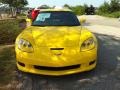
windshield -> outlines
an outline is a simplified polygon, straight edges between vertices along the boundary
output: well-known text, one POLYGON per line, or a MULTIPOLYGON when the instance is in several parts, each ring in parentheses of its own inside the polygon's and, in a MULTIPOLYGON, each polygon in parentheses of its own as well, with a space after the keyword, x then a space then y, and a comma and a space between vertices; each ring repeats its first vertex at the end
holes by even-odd
POLYGON ((37 17, 33 22, 32 25, 35 26, 79 26, 80 24, 76 16, 76 15, 71 12, 67 11, 49 11, 45 12, 40 12, 37 17))

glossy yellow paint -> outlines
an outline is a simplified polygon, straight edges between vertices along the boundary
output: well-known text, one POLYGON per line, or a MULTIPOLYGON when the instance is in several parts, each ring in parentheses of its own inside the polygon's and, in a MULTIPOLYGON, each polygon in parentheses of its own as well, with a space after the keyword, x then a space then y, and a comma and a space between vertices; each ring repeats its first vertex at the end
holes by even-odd
POLYGON ((16 55, 17 61, 24 63, 27 66, 23 67, 17 64, 18 68, 18 69, 23 71, 32 73, 48 75, 63 75, 75 73, 79 72, 86 71, 93 69, 96 65, 96 63, 92 65, 89 65, 89 61, 90 62, 97 59, 97 41, 93 34, 86 29, 80 26, 67 27, 53 27, 49 26, 43 27, 36 27, 32 26, 28 28, 21 33, 16 40, 16 46, 15 51, 16 49, 16 55), (81 67, 76 69, 59 71, 40 70, 35 69, 33 66, 34 65, 50 67, 61 67, 75 65, 77 64, 81 64, 81 67), (34 51, 31 53, 21 51, 18 47, 17 43, 20 38, 22 38, 28 41, 32 44, 34 51), (96 47, 91 50, 87 51, 80 51, 81 44, 87 39, 90 37, 93 37, 96 43, 96 47), (64 48, 64 50, 56 50, 54 51, 50 50, 50 48, 64 48), (60 53, 62 55, 57 55, 60 53))
POLYGON ((91 69, 95 68, 97 61, 97 41, 95 37, 90 31, 85 28, 84 28, 81 26, 47 26, 43 27, 37 26, 31 26, 27 28, 17 37, 15 46, 17 65, 18 69, 22 71, 31 73, 47 75, 53 75, 57 76, 60 75, 64 75, 76 73, 86 71, 93 70, 91 69), (33 48, 33 52, 28 53, 30 52, 21 51, 18 47, 18 43, 21 38, 26 40, 30 42, 33 48), (78 68, 77 68, 66 70, 57 71, 49 70, 36 69, 34 66, 34 65, 47 67, 57 67, 55 68, 62 67, 76 65, 78 65, 79 63, 80 67, 78 68), (85 40, 92 37, 94 39, 95 43, 95 47, 89 50, 85 51, 81 51, 81 46, 85 40), (52 48, 61 48, 63 49, 56 50, 52 50, 52 48), (21 66, 18 62, 22 63, 26 66, 21 66), (96 61, 94 63, 90 65, 90 61, 91 63, 92 61, 96 61))

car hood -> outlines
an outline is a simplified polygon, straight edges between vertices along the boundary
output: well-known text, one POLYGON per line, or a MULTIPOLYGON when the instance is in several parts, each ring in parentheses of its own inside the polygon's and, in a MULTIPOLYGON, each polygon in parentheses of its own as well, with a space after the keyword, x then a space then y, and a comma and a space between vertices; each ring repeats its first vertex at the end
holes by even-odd
POLYGON ((54 27, 56 26, 52 27, 53 26, 41 27, 34 26, 30 28, 32 28, 32 34, 36 45, 40 47, 69 47, 74 46, 72 47, 77 46, 79 45, 81 31, 81 27, 79 26, 68 27, 66 26, 58 26, 54 27))

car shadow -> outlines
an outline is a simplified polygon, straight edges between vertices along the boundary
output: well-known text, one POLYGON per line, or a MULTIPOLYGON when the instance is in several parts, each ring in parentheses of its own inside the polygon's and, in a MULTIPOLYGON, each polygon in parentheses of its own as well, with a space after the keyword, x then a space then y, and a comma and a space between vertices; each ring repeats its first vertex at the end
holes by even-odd
MULTIPOLYGON (((95 33, 96 36, 98 40, 98 60, 97 67, 93 70, 86 72, 80 73, 64 76, 55 77, 51 76, 47 76, 31 74, 19 72, 17 74, 17 81, 18 79, 20 85, 22 86, 18 87, 22 90, 82 90, 115 90, 114 87, 113 82, 115 85, 114 81, 110 81, 110 83, 109 84, 109 80, 114 80, 112 79, 116 78, 116 71, 120 72, 120 70, 118 66, 119 62, 118 58, 120 57, 120 38, 115 39, 117 38, 116 37, 105 35, 95 33), (107 86, 108 85, 110 86, 107 86)), ((120 82, 120 79, 119 80, 120 82)))

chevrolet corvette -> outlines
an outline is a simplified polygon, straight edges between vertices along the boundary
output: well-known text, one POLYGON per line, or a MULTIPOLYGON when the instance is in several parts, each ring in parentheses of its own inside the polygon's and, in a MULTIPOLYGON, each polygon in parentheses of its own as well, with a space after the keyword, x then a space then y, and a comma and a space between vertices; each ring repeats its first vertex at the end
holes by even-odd
POLYGON ((25 28, 22 33, 20 33, 18 37, 17 36, 15 44, 16 58, 16 62, 18 69, 19 70, 25 72, 37 74, 48 75, 57 76, 62 75, 66 75, 83 72, 85 71, 89 71, 95 68, 97 63, 97 40, 93 33, 91 33, 88 29, 83 27, 82 23, 72 11, 67 9, 43 9, 45 10, 40 10, 40 11, 37 16, 32 22, 31 26, 25 28))

